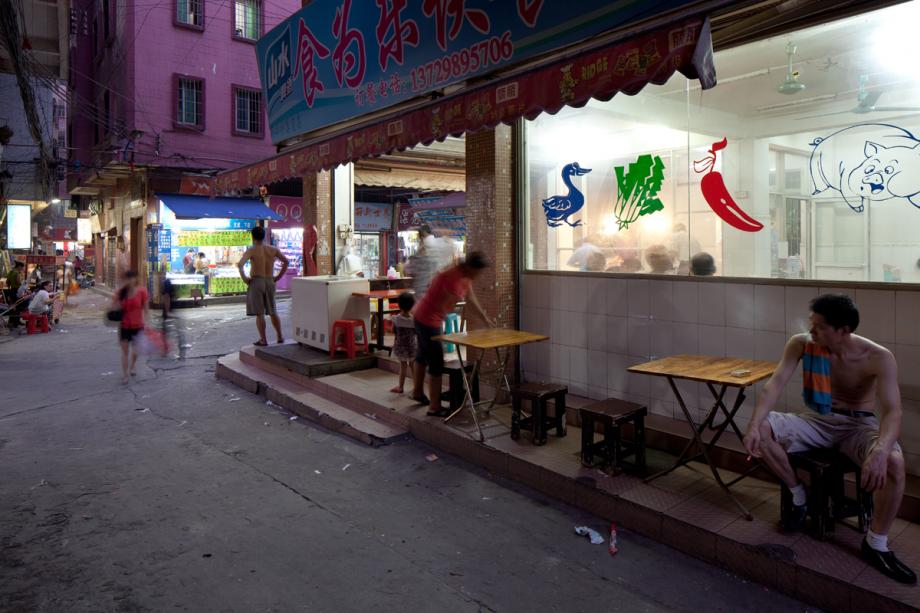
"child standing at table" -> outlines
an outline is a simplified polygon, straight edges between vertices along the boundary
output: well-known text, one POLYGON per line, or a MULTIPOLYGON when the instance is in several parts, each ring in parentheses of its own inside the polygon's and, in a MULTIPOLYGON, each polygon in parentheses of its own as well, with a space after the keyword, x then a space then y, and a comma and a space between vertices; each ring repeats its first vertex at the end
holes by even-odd
POLYGON ((407 374, 411 373, 413 361, 416 355, 416 337, 415 324, 411 312, 415 302, 414 296, 407 292, 399 295, 397 301, 400 312, 392 318, 395 336, 393 348, 393 355, 400 361, 399 381, 398 385, 390 390, 394 393, 403 393, 407 374))

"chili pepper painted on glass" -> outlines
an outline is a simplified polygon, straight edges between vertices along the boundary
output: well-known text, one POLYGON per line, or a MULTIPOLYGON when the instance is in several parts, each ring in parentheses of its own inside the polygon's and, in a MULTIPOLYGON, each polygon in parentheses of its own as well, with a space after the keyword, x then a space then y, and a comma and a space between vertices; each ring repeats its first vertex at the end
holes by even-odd
POLYGON ((580 176, 591 172, 591 168, 581 168, 577 161, 564 166, 561 173, 562 179, 568 190, 566 195, 555 195, 543 200, 542 204, 548 225, 553 228, 565 223, 572 227, 579 227, 582 223, 581 219, 571 223, 568 218, 579 211, 584 205, 584 195, 572 184, 571 176, 580 176))
POLYGON ((706 173, 701 179, 701 190, 705 199, 715 213, 726 223, 739 230, 749 232, 756 232, 763 229, 763 224, 744 212, 738 204, 734 201, 727 188, 720 172, 713 170, 716 164, 718 152, 726 148, 728 143, 727 138, 723 138, 722 140, 713 144, 707 157, 694 162, 694 168, 697 173, 706 173))
POLYGON ((626 229, 641 216, 651 214, 661 210, 665 207, 657 196, 663 183, 665 166, 660 157, 643 154, 638 157, 636 161, 630 164, 627 173, 624 165, 615 167, 618 192, 614 207, 614 215, 617 220, 619 229, 626 229))

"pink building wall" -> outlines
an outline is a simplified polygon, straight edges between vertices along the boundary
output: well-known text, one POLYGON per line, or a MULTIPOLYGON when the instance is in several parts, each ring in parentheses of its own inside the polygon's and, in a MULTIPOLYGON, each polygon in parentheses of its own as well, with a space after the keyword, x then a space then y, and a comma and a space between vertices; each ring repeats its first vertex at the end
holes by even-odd
MULTIPOLYGON (((175 23, 176 0, 108 0, 111 36, 108 41, 102 40, 104 1, 87 2, 98 25, 97 41, 93 41, 92 31, 85 39, 91 50, 94 43, 98 50, 91 62, 93 95, 100 114, 104 115, 105 95, 107 91, 113 128, 119 120, 125 128, 122 135, 138 129, 144 133, 133 144, 135 163, 179 168, 198 169, 226 168, 258 160, 273 153, 263 108, 263 136, 234 135, 233 85, 261 89, 254 44, 233 37, 233 1, 204 0, 204 23, 202 29, 192 29, 175 23), (204 80, 204 130, 194 130, 176 126, 176 75, 195 77, 204 80)), ((262 0, 263 33, 300 8, 300 0, 262 0)), ((102 137, 100 146, 123 156, 126 143, 112 128, 108 138, 102 137)), ((79 127, 80 137, 94 141, 90 121, 79 127)))

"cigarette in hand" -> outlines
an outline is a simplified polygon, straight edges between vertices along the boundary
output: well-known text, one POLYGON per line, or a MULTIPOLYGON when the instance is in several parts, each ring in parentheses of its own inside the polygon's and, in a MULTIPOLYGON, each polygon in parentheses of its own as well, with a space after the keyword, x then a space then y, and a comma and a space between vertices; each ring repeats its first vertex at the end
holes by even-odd
POLYGON ((747 462, 751 462, 752 460, 752 456, 750 455, 748 455, 746 460, 747 462))

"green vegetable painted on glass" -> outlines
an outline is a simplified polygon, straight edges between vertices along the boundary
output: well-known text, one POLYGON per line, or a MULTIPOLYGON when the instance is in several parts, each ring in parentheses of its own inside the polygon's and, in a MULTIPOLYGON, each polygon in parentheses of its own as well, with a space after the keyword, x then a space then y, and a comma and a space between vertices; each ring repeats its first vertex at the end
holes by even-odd
POLYGON ((663 204, 657 196, 661 188, 664 177, 664 171, 665 167, 659 156, 645 154, 638 157, 636 161, 628 165, 628 173, 623 165, 615 167, 618 191, 614 207, 614 215, 617 220, 619 229, 626 229, 641 216, 648 215, 663 209, 663 204))

